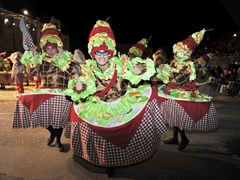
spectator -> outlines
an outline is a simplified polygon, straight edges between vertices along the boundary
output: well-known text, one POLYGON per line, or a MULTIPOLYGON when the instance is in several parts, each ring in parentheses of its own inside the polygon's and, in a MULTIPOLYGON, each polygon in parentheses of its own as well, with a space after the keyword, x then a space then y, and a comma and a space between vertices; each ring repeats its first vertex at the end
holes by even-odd
POLYGON ((227 95, 230 95, 232 97, 236 97, 240 90, 240 68, 238 68, 237 72, 237 76, 236 80, 232 85, 232 86, 228 88, 227 93, 227 95))
POLYGON ((236 80, 236 76, 233 72, 233 69, 224 68, 223 73, 223 75, 222 73, 218 83, 218 90, 220 93, 220 89, 222 85, 229 85, 229 82, 232 82, 230 81, 235 82, 236 80))

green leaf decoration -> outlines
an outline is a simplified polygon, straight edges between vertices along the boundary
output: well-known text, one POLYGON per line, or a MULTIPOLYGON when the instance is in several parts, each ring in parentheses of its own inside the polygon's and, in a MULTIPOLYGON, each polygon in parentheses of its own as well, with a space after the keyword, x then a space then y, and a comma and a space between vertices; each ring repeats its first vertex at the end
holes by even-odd
POLYGON ((79 78, 70 79, 68 83, 68 89, 66 89, 62 92, 65 94, 72 97, 70 98, 74 101, 78 101, 79 99, 88 97, 90 95, 94 94, 97 90, 95 85, 95 81, 91 79, 86 79, 85 77, 81 76, 77 77, 79 78), (75 85, 77 81, 77 79, 81 81, 83 83, 87 85, 86 91, 85 89, 84 91, 80 93, 76 93, 74 90, 75 85))

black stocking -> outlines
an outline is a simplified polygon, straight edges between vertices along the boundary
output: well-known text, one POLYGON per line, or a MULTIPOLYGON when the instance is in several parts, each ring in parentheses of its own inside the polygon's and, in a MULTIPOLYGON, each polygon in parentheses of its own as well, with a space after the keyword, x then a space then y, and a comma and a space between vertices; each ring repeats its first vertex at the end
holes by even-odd
POLYGON ((185 131, 183 131, 179 130, 181 137, 182 140, 186 140, 187 138, 185 134, 185 131))
POLYGON ((55 130, 51 124, 48 128, 45 129, 48 129, 49 133, 50 131, 50 136, 48 140, 47 141, 47 145, 51 145, 53 143, 56 133, 55 135, 55 130))
POLYGON ((59 151, 62 152, 64 151, 64 148, 62 144, 61 143, 61 137, 63 129, 64 128, 58 128, 60 129, 55 129, 56 135, 56 144, 59 151))
POLYGON ((178 133, 179 129, 177 127, 173 127, 173 138, 174 140, 178 140, 178 133))
POLYGON ((54 136, 55 138, 55 130, 51 124, 47 129, 48 129, 51 134, 51 136, 54 136))
POLYGON ((64 128, 58 128, 60 129, 55 129, 56 135, 56 142, 60 144, 61 144, 61 137, 63 129, 64 128))

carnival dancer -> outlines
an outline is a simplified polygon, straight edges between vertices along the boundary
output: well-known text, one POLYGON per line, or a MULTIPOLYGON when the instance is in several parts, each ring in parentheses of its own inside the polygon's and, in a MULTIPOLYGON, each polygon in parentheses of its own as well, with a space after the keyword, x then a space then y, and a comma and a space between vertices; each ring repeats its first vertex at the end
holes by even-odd
MULTIPOLYGON (((152 57, 155 64, 155 69, 161 68, 161 66, 162 66, 167 63, 168 63, 168 59, 165 51, 163 48, 159 48, 156 52, 152 54, 152 57)), ((151 78, 151 82, 154 87, 157 88, 161 85, 163 84, 162 80, 158 78, 157 77, 157 71, 154 76, 151 78)))
POLYGON ((6 52, 1 52, 0 55, 0 67, 3 71, 3 60, 6 55, 6 52))
POLYGON ((158 107, 157 96, 157 91, 148 84, 143 85, 132 88, 131 85, 137 84, 142 80, 149 80, 151 76, 155 73, 154 62, 149 58, 143 60, 139 57, 131 58, 127 55, 118 53, 117 56, 115 37, 113 32, 108 22, 100 20, 98 20, 94 26, 89 36, 88 51, 91 57, 82 67, 82 75, 77 78, 71 79, 65 93, 70 96, 74 103, 70 116, 71 126, 66 133, 66 137, 71 138, 71 149, 73 153, 96 165, 107 167, 107 175, 112 176, 114 172, 114 167, 128 165, 136 163, 145 159, 152 155, 158 146, 162 135, 166 133, 167 128, 158 107))
MULTIPOLYGON (((12 65, 11 60, 9 56, 8 57, 4 57, 6 56, 6 52, 2 52, 1 54, 0 52, 0 71, 3 71, 0 73, 3 73, 3 75, 11 75, 11 71, 12 65)), ((10 84, 11 81, 8 80, 8 78, 6 79, 8 83, 4 82, 6 83, 1 83, 1 85, 0 89, 5 89, 5 84, 10 84)), ((10 77, 9 79, 11 79, 10 77)))
POLYGON ((157 69, 157 77, 162 80, 164 84, 158 88, 159 92, 159 100, 161 108, 165 109, 164 116, 168 122, 168 126, 173 129, 173 137, 168 140, 163 141, 166 144, 172 144, 179 145, 177 150, 183 150, 189 144, 189 139, 186 137, 185 130, 190 131, 212 131, 218 129, 219 125, 218 118, 215 107, 213 105, 212 100, 211 102, 212 97, 207 94, 199 92, 196 87, 196 68, 192 59, 191 54, 200 43, 204 37, 206 30, 202 28, 202 30, 193 34, 188 36, 188 38, 173 45, 173 52, 174 58, 169 64, 165 64, 160 68, 157 69), (178 132, 180 132, 181 138, 180 144, 178 138, 178 132), (194 107, 198 108, 198 112, 193 111, 194 107))
MULTIPOLYGON (((4 60, 3 62, 5 55, 6 57, 6 52, 1 52, 0 55, 0 70, 4 72, 5 74, 4 60)), ((1 85, 0 89, 5 89, 5 83, 1 83, 1 85)))
POLYGON ((207 53, 202 56, 196 59, 194 59, 194 63, 196 70, 196 84, 197 90, 203 93, 205 93, 213 97, 219 95, 219 92, 217 88, 218 84, 217 83, 217 79, 213 76, 211 74, 208 69, 207 64, 209 61, 210 60, 214 58, 215 54, 213 53, 207 53))
POLYGON ((130 48, 129 47, 128 56, 132 59, 137 57, 141 58, 142 57, 144 52, 147 47, 148 40, 145 38, 143 38, 135 44, 130 48))
POLYGON ((208 53, 194 60, 194 64, 196 69, 196 82, 198 83, 202 83, 215 80, 216 79, 212 76, 211 75, 209 71, 208 72, 207 64, 209 60, 214 59, 212 58, 216 55, 212 53, 208 53))
MULTIPOLYGON (((42 28, 40 41, 39 45, 41 49, 41 53, 37 51, 37 46, 34 45, 24 24, 26 22, 21 19, 20 27, 23 33, 24 42, 23 44, 26 50, 21 59, 21 63, 26 66, 31 76, 38 76, 41 80, 40 88, 35 90, 33 96, 38 96, 38 92, 44 96, 40 98, 35 102, 30 102, 27 104, 38 103, 31 105, 34 107, 40 105, 38 108, 31 112, 27 110, 23 113, 28 113, 30 118, 21 119, 21 117, 15 109, 12 128, 16 128, 21 127, 26 128, 25 126, 34 128, 37 126, 41 126, 45 128, 50 132, 50 136, 47 141, 47 145, 51 145, 54 141, 56 136, 56 143, 57 148, 60 152, 64 152, 64 147, 61 142, 61 138, 62 132, 69 122, 68 117, 72 102, 61 92, 67 87, 69 79, 73 78, 76 75, 80 75, 79 72, 80 67, 78 62, 79 62, 80 57, 76 54, 73 59, 73 54, 67 50, 63 50, 63 43, 60 37, 60 35, 55 25, 50 23, 45 23, 42 28), (38 102, 41 98, 45 100, 41 103, 38 102), (22 123, 22 121, 31 121, 27 123, 22 123), (53 97, 49 95, 53 92, 53 97), (55 92, 58 95, 54 95, 55 92)), ((20 101, 16 102, 23 107, 23 103, 27 101, 28 93, 19 97, 20 101)))
POLYGON ((26 73, 26 69, 25 65, 24 65, 20 62, 20 58, 21 59, 23 54, 22 53, 18 51, 19 52, 15 52, 11 54, 10 58, 13 64, 12 68, 11 77, 14 81, 17 87, 17 90, 19 94, 24 93, 24 88, 23 86, 24 80, 26 73))
MULTIPOLYGON (((128 56, 130 57, 130 61, 131 60, 137 57, 143 59, 142 57, 148 45, 148 43, 150 39, 149 37, 148 41, 146 38, 143 38, 135 44, 130 48, 129 47, 128 56)), ((133 87, 139 86, 148 83, 146 84, 150 84, 150 82, 145 80, 141 80, 138 84, 130 85, 133 87)))

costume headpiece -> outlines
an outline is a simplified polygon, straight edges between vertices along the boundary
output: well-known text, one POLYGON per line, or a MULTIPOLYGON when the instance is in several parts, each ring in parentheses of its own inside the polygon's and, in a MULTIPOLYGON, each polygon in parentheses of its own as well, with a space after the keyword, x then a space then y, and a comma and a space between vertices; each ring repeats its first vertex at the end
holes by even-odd
POLYGON ((11 61, 10 57, 7 57, 3 59, 2 63, 2 67, 4 71, 10 71, 11 69, 11 61))
POLYGON ((198 64, 202 66, 206 66, 207 62, 213 58, 215 54, 211 53, 206 53, 208 54, 205 54, 201 57, 197 59, 198 64))
POLYGON ((94 55, 96 51, 100 50, 104 50, 109 52, 110 56, 110 58, 114 56, 116 53, 116 48, 115 50, 116 44, 114 34, 108 22, 100 20, 98 20, 94 26, 89 36, 88 43, 88 52, 91 57, 94 58, 94 55))
POLYGON ((194 33, 193 34, 188 36, 188 38, 184 40, 173 45, 173 53, 179 58, 185 58, 190 57, 192 53, 200 43, 204 37, 205 29, 202 29, 201 31, 194 33))
POLYGON ((10 63, 11 62, 11 58, 10 57, 6 57, 6 59, 5 57, 3 61, 7 63, 10 63))
POLYGON ((153 61, 156 62, 157 62, 158 59, 162 59, 162 61, 165 61, 166 60, 166 56, 164 51, 162 50, 164 49, 159 49, 153 54, 152 55, 153 61))
POLYGON ((147 39, 145 38, 143 38, 139 41, 129 49, 128 55, 133 58, 137 57, 141 57, 143 54, 147 46, 147 39))
POLYGON ((1 60, 2 59, 6 56, 6 52, 1 52, 0 55, 1 60))
POLYGON ((55 25, 54 25, 50 23, 45 23, 43 26, 43 28, 41 32, 40 45, 41 48, 45 51, 46 51, 47 46, 52 46, 56 48, 59 47, 63 48, 61 47, 63 47, 63 43, 60 37, 59 38, 59 33, 55 25))

